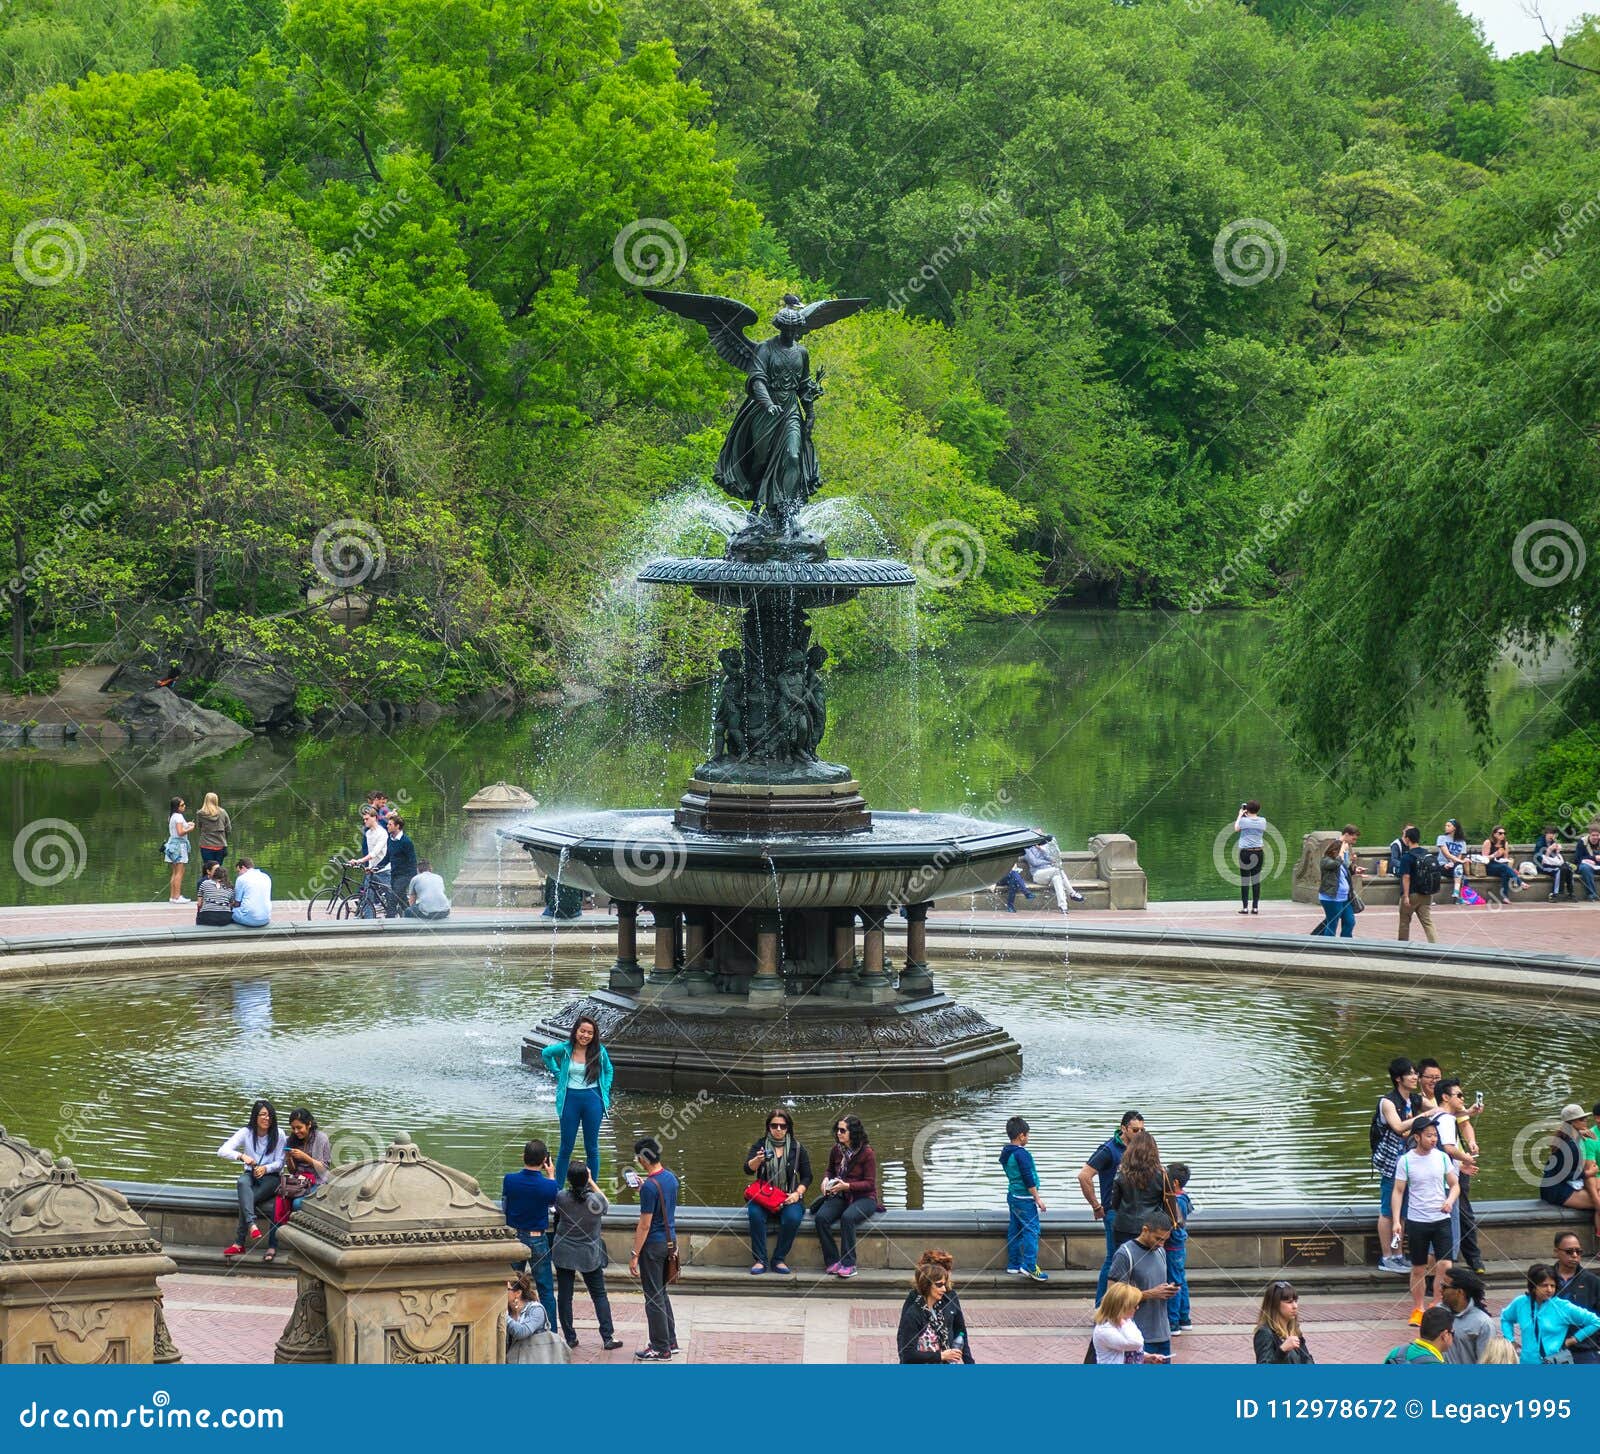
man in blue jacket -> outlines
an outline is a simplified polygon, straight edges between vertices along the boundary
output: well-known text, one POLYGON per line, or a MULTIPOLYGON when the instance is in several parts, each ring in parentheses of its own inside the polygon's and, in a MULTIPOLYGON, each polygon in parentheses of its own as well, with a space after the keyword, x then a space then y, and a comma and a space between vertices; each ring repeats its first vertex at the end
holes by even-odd
POLYGON ((506 1221, 529 1252, 528 1269, 537 1289, 540 1303, 545 1309, 549 1327, 555 1327, 557 1316, 549 1241, 549 1212, 560 1188, 552 1175, 553 1165, 547 1144, 535 1138, 525 1144, 523 1170, 507 1174, 503 1180, 502 1199, 506 1221))
POLYGON ((1112 1259, 1117 1247, 1114 1231, 1114 1217, 1109 1208, 1111 1186, 1128 1140, 1145 1128, 1142 1115, 1136 1111, 1128 1111, 1122 1116, 1120 1126, 1114 1136, 1098 1147, 1078 1174, 1079 1187, 1095 1216, 1103 1221, 1106 1241, 1106 1254, 1097 1280, 1096 1307, 1104 1297, 1112 1259))

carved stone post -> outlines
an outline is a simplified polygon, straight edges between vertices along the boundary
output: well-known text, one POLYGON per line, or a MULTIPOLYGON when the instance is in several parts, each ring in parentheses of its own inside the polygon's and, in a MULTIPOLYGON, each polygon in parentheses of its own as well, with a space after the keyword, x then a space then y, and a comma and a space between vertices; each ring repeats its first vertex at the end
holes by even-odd
POLYGON ((541 904, 544 876, 517 844, 499 839, 498 830, 512 827, 533 813, 539 801, 523 788, 500 781, 485 787, 462 805, 466 821, 466 854, 449 892, 454 907, 536 908, 541 904))
POLYGON ((109 1187, 81 1179, 69 1159, 54 1161, 45 1153, 34 1153, 39 1162, 0 1192, 0 1364, 150 1364, 156 1359, 159 1298, 157 1279, 177 1270, 150 1228, 121 1195, 109 1187))
POLYGON ((680 933, 681 911, 677 906, 658 904, 653 906, 655 924, 653 964, 647 982, 650 987, 664 987, 675 982, 681 957, 680 933))
POLYGON ((824 988, 836 990, 846 986, 852 981, 855 973, 855 911, 846 910, 837 912, 833 918, 831 928, 832 937, 829 974, 824 982, 824 988))
POLYGON ((21 1178, 38 1174, 51 1163, 47 1153, 42 1153, 25 1141, 8 1135, 4 1126, 0 1126, 0 1194, 21 1178))
POLYGON ((713 993, 714 986, 709 949, 709 933, 710 911, 704 907, 697 906, 684 909, 683 984, 690 994, 707 995, 713 993))
POLYGON ((637 922, 638 904, 630 901, 619 901, 615 904, 617 915, 617 956, 610 972, 609 989, 630 994, 643 986, 645 977, 637 959, 637 922))
POLYGON ((857 979, 859 985, 871 988, 883 987, 890 984, 885 961, 885 921, 889 912, 885 906, 863 907, 860 912, 864 928, 863 939, 863 964, 857 979))
POLYGON ((777 1007, 781 1005, 785 988, 780 972, 780 920, 777 912, 764 912, 757 914, 756 972, 749 984, 748 996, 752 1004, 777 1007))
POLYGON ((907 924, 907 941, 906 962, 900 976, 899 989, 903 996, 918 998, 933 994, 934 986, 927 961, 926 924, 930 904, 925 902, 906 906, 907 924))
POLYGON ((497 1364, 505 1362, 506 1280, 512 1266, 527 1255, 498 1208, 467 1174, 427 1158, 403 1135, 378 1159, 337 1168, 279 1234, 300 1275, 299 1296, 278 1348, 277 1361, 316 1361, 325 1342, 329 1361, 340 1364, 497 1364))

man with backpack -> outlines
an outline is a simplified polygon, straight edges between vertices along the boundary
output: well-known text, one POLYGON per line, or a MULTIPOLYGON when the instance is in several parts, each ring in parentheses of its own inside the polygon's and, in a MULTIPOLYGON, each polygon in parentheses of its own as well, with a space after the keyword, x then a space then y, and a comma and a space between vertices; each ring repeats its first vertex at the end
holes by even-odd
POLYGON ((1435 850, 1421 846, 1420 831, 1413 825, 1405 828, 1403 835, 1405 847, 1399 859, 1400 888, 1398 938, 1402 942, 1409 941, 1412 916, 1421 923, 1429 943, 1437 942, 1431 916, 1432 896, 1440 889, 1441 875, 1435 850))
POLYGON ((1410 1274, 1409 1260, 1389 1251, 1393 1230, 1391 1203, 1398 1159, 1409 1147, 1415 1122, 1427 1118, 1428 1113, 1420 1108, 1416 1100, 1419 1077, 1416 1068, 1407 1057, 1395 1057, 1388 1067, 1392 1090, 1380 1099, 1369 1128, 1373 1167, 1380 1177, 1379 1209, 1377 1223, 1379 1242, 1379 1269, 1410 1274))

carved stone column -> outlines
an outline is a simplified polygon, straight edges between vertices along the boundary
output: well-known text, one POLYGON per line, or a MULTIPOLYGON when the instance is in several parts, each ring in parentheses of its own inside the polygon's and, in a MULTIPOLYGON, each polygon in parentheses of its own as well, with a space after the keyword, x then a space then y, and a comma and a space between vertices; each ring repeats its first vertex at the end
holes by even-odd
POLYGON ((855 976, 855 913, 845 909, 834 914, 831 925, 830 970, 823 984, 824 990, 835 991, 849 985, 855 976))
POLYGON ((114 1189, 80 1178, 70 1159, 52 1160, 47 1153, 34 1153, 39 1162, 0 1192, 0 1362, 8 1364, 151 1364, 156 1357, 159 1310, 158 1279, 177 1270, 148 1225, 114 1189))
POLYGON ((709 948, 710 911, 704 907, 688 907, 684 911, 683 985, 692 995, 708 995, 714 992, 714 985, 709 948))
POLYGON ((681 911, 677 906, 658 904, 653 906, 654 923, 654 959, 647 983, 651 988, 666 987, 676 981, 682 956, 680 939, 681 933, 681 911))
POLYGON ((781 1006, 784 993, 784 984, 780 971, 780 916, 775 912, 761 912, 756 917, 756 973, 749 982, 748 997, 753 1005, 776 1007, 781 1006))
POLYGON ((325 1339, 331 1362, 342 1364, 496 1364, 505 1362, 505 1283, 512 1264, 524 1259, 526 1251, 505 1223, 503 1213, 467 1174, 427 1158, 403 1135, 378 1159, 337 1168, 280 1232, 280 1240, 300 1275, 299 1295, 276 1354, 279 1361, 317 1361, 325 1339))
POLYGON ((889 912, 885 906, 864 907, 859 911, 863 922, 863 964, 857 979, 859 985, 871 988, 884 987, 890 985, 885 956, 885 921, 889 912))
POLYGON ((907 924, 907 951, 906 962, 899 979, 899 990, 903 996, 918 998, 933 994, 934 987, 927 959, 926 924, 930 904, 925 902, 906 906, 907 924))
POLYGON ((637 923, 638 903, 618 900, 615 906, 618 920, 617 931, 617 957, 610 971, 609 988, 615 992, 633 993, 643 986, 645 978, 637 957, 637 923))

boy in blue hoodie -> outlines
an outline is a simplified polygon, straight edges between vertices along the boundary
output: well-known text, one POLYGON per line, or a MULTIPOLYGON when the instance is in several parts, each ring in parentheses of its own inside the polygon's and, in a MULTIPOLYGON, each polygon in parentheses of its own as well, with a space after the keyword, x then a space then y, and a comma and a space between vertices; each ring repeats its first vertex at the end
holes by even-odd
POLYGON ((1045 1211, 1034 1161, 1026 1146, 1030 1127, 1022 1117, 1014 1116, 1005 1123, 1008 1143, 1001 1151, 999 1159, 1007 1179, 1007 1198, 1009 1217, 1007 1243, 1007 1273, 1025 1276, 1039 1282, 1048 1281, 1048 1276, 1037 1264, 1041 1212, 1045 1211))
POLYGON ((1165 1246, 1169 1281, 1177 1285, 1178 1290, 1168 1302, 1167 1307, 1170 1329, 1174 1335, 1189 1330, 1192 1326, 1190 1297, 1186 1274, 1187 1222, 1192 1210, 1192 1199, 1187 1189, 1191 1176, 1190 1169, 1182 1163, 1174 1162, 1167 1169, 1168 1179, 1175 1192, 1174 1198, 1181 1220, 1177 1221, 1165 1246))

